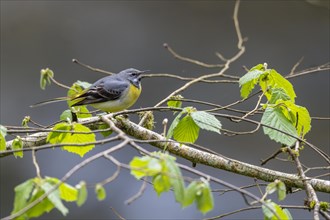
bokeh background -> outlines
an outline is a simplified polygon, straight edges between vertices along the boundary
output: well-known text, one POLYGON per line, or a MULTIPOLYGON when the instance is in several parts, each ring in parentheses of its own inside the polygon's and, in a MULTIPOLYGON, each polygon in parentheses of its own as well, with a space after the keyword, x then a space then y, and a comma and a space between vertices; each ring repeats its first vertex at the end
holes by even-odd
MULTIPOLYGON (((130 67, 141 69, 149 69, 153 73, 170 73, 182 76, 196 76, 217 71, 219 69, 206 69, 176 60, 161 46, 166 42, 179 53, 209 63, 220 63, 219 59, 215 56, 215 52, 221 52, 226 58, 235 55, 237 38, 235 33, 232 16, 235 1, 1 1, 1 92, 0 125, 20 125, 24 116, 29 116, 37 122, 46 125, 58 120, 60 113, 66 109, 65 102, 31 109, 30 104, 46 99, 65 95, 66 91, 51 84, 44 92, 39 86, 39 74, 41 69, 48 67, 53 70, 58 81, 69 85, 78 80, 92 82, 105 75, 87 70, 71 62, 73 57, 92 66, 114 72, 130 67)), ((239 13, 239 18, 243 36, 247 37, 246 52, 226 73, 241 76, 245 73, 242 66, 250 67, 266 61, 270 67, 283 74, 289 73, 294 64, 302 57, 305 57, 298 69, 300 70, 329 62, 329 1, 319 1, 317 5, 306 1, 242 1, 239 13)), ((215 209, 204 217, 194 206, 183 209, 175 202, 171 192, 163 194, 159 199, 150 185, 142 197, 129 206, 124 205, 124 201, 137 192, 141 184, 123 170, 119 178, 107 186, 108 198, 101 203, 96 200, 92 185, 108 177, 114 172, 115 168, 109 161, 99 160, 85 168, 69 179, 69 183, 75 185, 81 180, 86 180, 90 187, 88 200, 84 206, 79 208, 74 204, 64 204, 71 210, 66 219, 108 219, 117 218, 110 208, 114 208, 126 219, 197 219, 214 216, 246 206, 238 193, 228 193, 224 195, 215 195, 215 209)), ((254 136, 231 137, 221 136, 202 131, 198 143, 208 147, 224 155, 256 165, 280 147, 259 132, 254 136)), ((308 108, 312 116, 329 116, 329 70, 291 80, 298 96, 297 103, 308 108)), ((12 208, 14 196, 14 187, 27 179, 36 176, 30 153, 25 153, 23 160, 12 157, 1 158, 1 180, 0 209, 1 217, 9 215, 12 208)), ((78 156, 57 149, 37 152, 37 157, 43 175, 61 178, 74 165, 83 160, 78 156)), ((239 99, 239 89, 237 84, 220 84, 216 85, 198 84, 182 94, 187 98, 198 99, 225 105, 239 99)), ((134 108, 152 106, 175 89, 179 88, 185 82, 164 78, 148 78, 143 81, 143 93, 134 108)), ((329 154, 329 121, 313 121, 311 131, 307 136, 308 140, 321 148, 329 154)), ((198 165, 198 169, 239 186, 254 183, 252 179, 198 165)), ((325 165, 311 149, 305 149, 300 157, 307 166, 320 166, 325 165)), ((263 219, 261 209, 237 214, 226 219, 263 219)), ((295 168, 291 164, 272 161, 266 166, 286 172, 296 173, 295 168)), ((127 163, 136 153, 133 149, 128 148, 113 155, 122 161, 127 163)), ((232 123, 222 119, 222 123, 225 128, 239 130, 252 129, 249 125, 232 123)), ((297 193, 287 199, 284 203, 302 205, 303 193, 297 193)), ((162 131, 161 121, 165 117, 173 119, 172 114, 156 113, 156 131, 162 131)), ((307 211, 291 210, 295 219, 310 219, 311 215, 307 211)), ((40 219, 62 219, 61 213, 55 210, 40 219)), ((113 144, 98 147, 86 156, 113 146, 113 144)), ((329 194, 320 194, 320 200, 329 200, 329 194)), ((252 102, 241 107, 254 107, 252 102)), ((187 160, 178 160, 183 163, 190 164, 187 160)), ((146 147, 150 150, 158 150, 151 147, 146 147)), ((216 184, 215 188, 222 188, 216 184)), ((201 109, 206 107, 196 106, 201 109)))

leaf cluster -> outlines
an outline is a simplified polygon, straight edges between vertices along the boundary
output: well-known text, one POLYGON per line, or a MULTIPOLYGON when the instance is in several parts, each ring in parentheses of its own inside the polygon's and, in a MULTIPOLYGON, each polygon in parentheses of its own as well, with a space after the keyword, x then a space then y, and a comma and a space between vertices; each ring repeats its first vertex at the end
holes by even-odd
POLYGON ((190 205, 195 202, 198 210, 205 214, 206 213, 212 210, 214 205, 213 201, 213 197, 209 183, 204 179, 191 181, 187 188, 185 186, 183 177, 179 168, 175 162, 175 158, 165 153, 156 152, 149 156, 137 157, 133 158, 130 163, 131 173, 135 178, 140 179, 144 177, 151 177, 154 189, 159 196, 164 192, 169 191, 172 187, 175 197, 176 201, 181 204, 182 207, 186 207, 190 205))
POLYGON ((274 69, 267 69, 267 64, 259 64, 252 68, 243 76, 239 80, 239 84, 241 87, 241 95, 243 98, 247 98, 258 83, 263 93, 267 99, 267 103, 262 105, 265 110, 261 119, 261 123, 264 125, 263 129, 265 134, 269 136, 269 138, 284 145, 289 146, 293 145, 298 137, 302 138, 311 130, 311 119, 308 110, 304 107, 295 104, 296 95, 294 90, 292 84, 274 69))

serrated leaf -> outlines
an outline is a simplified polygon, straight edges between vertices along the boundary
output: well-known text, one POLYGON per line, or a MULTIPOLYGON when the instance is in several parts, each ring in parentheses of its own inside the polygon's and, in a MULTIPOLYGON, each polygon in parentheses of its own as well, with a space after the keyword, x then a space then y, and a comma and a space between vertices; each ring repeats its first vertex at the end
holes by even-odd
POLYGON ((274 69, 270 69, 272 70, 269 70, 269 74, 267 75, 267 79, 263 81, 260 81, 260 85, 263 91, 268 99, 269 101, 271 98, 271 90, 278 88, 280 88, 284 90, 286 94, 290 97, 290 98, 293 103, 296 96, 292 84, 274 69))
POLYGON ((162 171, 162 166, 159 160, 155 158, 148 156, 144 156, 142 157, 135 157, 131 160, 130 164, 131 170, 131 174, 136 177, 134 178, 140 179, 145 176, 153 176, 157 174, 162 171))
POLYGON ((285 199, 286 195, 286 188, 285 184, 281 181, 280 180, 277 184, 277 190, 278 200, 281 201, 285 199))
POLYGON ((153 181, 152 181, 154 189, 159 197, 161 194, 161 193, 169 191, 171 187, 171 183, 170 178, 168 175, 158 174, 153 177, 153 181))
MULTIPOLYGON (((15 187, 14 191, 15 191, 14 207, 11 213, 12 215, 28 205, 32 195, 32 192, 35 186, 33 179, 29 179, 15 187)), ((26 216, 26 214, 22 215, 25 216, 26 216)))
MULTIPOLYGON (((47 142, 51 143, 52 144, 60 144, 58 143, 65 144, 83 144, 93 142, 95 142, 95 134, 87 127, 83 125, 76 123, 72 123, 71 125, 67 123, 59 123, 52 129, 53 131, 48 134, 47 138, 47 142), (64 132, 60 133, 55 131, 72 131, 70 132, 64 132), (90 132, 92 133, 73 133, 75 132, 90 132)), ((94 148, 95 147, 94 143, 89 145, 83 146, 63 146, 62 149, 66 150, 66 151, 80 155, 82 157, 88 152, 94 148)))
POLYGON ((0 151, 2 151, 6 150, 6 141, 4 136, 0 133, 0 151))
POLYGON ((199 128, 215 132, 220 134, 221 124, 219 120, 213 115, 209 113, 202 111, 191 112, 191 116, 193 120, 199 127, 199 128))
POLYGON ((53 71, 48 68, 44 69, 42 69, 40 73, 41 73, 40 80, 40 85, 41 89, 43 89, 44 90, 48 82, 49 85, 51 83, 50 78, 52 78, 54 75, 53 71))
POLYGON ((63 122, 65 123, 59 123, 54 126, 51 133, 50 131, 49 134, 47 136, 46 142, 53 144, 61 143, 64 137, 67 133, 59 132, 55 132, 58 131, 70 131, 71 129, 71 125, 67 123, 63 122))
POLYGON ((101 184, 96 184, 95 188, 95 192, 98 200, 101 201, 105 199, 106 197, 106 192, 104 188, 101 184))
POLYGON ((196 195, 196 204, 198 209, 204 214, 212 210, 214 206, 213 194, 212 193, 209 185, 208 182, 205 182, 201 187, 200 195, 198 192, 196 195))
POLYGON ((181 172, 174 159, 170 157, 167 157, 165 160, 166 166, 168 170, 168 174, 169 172, 171 174, 170 179, 171 187, 172 185, 176 201, 180 203, 181 205, 183 204, 185 191, 184 187, 184 183, 181 172))
POLYGON ((167 102, 167 106, 170 107, 181 108, 182 104, 182 101, 179 101, 184 97, 180 95, 176 95, 178 96, 174 96, 170 98, 174 100, 171 100, 167 102))
MULTIPOLYGON (((60 197, 60 193, 58 189, 54 190, 54 191, 47 195, 47 197, 52 204, 65 216, 69 211, 68 210, 63 204, 60 197)), ((53 185, 46 181, 44 181, 40 186, 46 194, 53 188, 53 185)))
POLYGON ((81 181, 76 187, 76 188, 78 191, 78 197, 76 202, 79 207, 83 205, 86 201, 87 199, 88 193, 86 185, 86 182, 85 181, 81 181))
POLYGON ((145 176, 146 176, 146 172, 144 170, 147 166, 148 168, 149 158, 145 157, 135 157, 131 160, 130 165, 129 163, 131 169, 131 173, 136 179, 140 179, 145 176))
POLYGON ((173 132, 173 137, 176 141, 183 142, 193 143, 197 140, 199 133, 199 129, 200 129, 196 123, 194 121, 190 115, 186 115, 185 117, 181 119, 175 128, 173 132))
POLYGON ((180 112, 173 121, 170 126, 168 130, 166 138, 167 137, 168 139, 172 138, 174 131, 174 130, 180 121, 181 116, 185 113, 187 112, 183 110, 183 111, 180 112))
POLYGON ((263 64, 258 64, 258 65, 250 69, 249 72, 248 72, 239 79, 239 84, 241 88, 240 93, 241 91, 241 97, 243 98, 247 98, 257 83, 258 83, 259 77, 265 73, 265 70, 263 64))
POLYGON ((311 118, 307 109, 304 107, 297 105, 290 101, 284 101, 280 103, 283 103, 289 110, 289 114, 286 114, 286 117, 289 119, 293 117, 294 115, 295 120, 290 122, 295 126, 297 131, 297 135, 300 136, 302 135, 302 137, 310 131, 311 127, 311 118))
POLYGON ((273 128, 265 127, 264 125, 263 129, 264 133, 269 136, 270 139, 282 144, 284 144, 288 146, 292 146, 295 143, 296 139, 281 132, 279 131, 282 131, 292 135, 292 136, 297 137, 297 133, 295 128, 289 120, 287 119, 279 108, 275 108, 267 107, 262 117, 261 122, 263 124, 271 127, 273 128), (275 130, 271 128, 279 129, 275 130))
POLYGON ((272 182, 268 184, 266 188, 267 193, 270 194, 271 194, 277 190, 276 186, 276 182, 272 182))
POLYGON ((192 204, 195 200, 197 195, 197 191, 200 190, 200 184, 202 184, 198 181, 192 181, 185 190, 185 194, 184 199, 182 206, 185 207, 186 207, 192 204))
POLYGON ((167 106, 170 107, 181 108, 182 104, 182 101, 179 101, 184 97, 180 95, 176 95, 178 96, 172 96, 171 99, 174 99, 167 102, 167 106))
MULTIPOLYGON (((277 214, 280 219, 281 220, 287 220, 292 219, 291 214, 287 211, 289 210, 283 210, 280 206, 275 203, 270 201, 266 201, 266 204, 277 214)), ((268 220, 279 220, 276 216, 267 206, 263 205, 262 206, 262 210, 265 218, 263 219, 268 220)))
MULTIPOLYGON (((23 142, 19 136, 18 136, 13 140, 12 145, 12 149, 14 150, 18 150, 23 148, 23 142)), ((15 158, 19 157, 22 158, 23 156, 23 151, 16 151, 18 152, 14 152, 14 154, 15 158)))
POLYGON ((68 110, 65 110, 61 113, 60 118, 60 120, 67 121, 73 122, 72 121, 72 114, 71 110, 67 109, 68 110))
MULTIPOLYGON (((46 198, 29 210, 23 215, 27 216, 23 219, 28 219, 34 217, 38 217, 45 213, 46 211, 47 213, 50 212, 55 207, 53 203, 47 198, 46 198)), ((44 191, 42 190, 38 187, 38 189, 36 188, 32 197, 30 201, 29 200, 29 204, 36 200, 40 197, 44 195, 44 191)))
MULTIPOLYGON (((68 202, 72 202, 77 200, 78 194, 78 190, 74 187, 66 183, 61 183, 59 187, 60 197, 63 200, 68 202)), ((45 180, 53 185, 57 184, 60 180, 58 178, 52 177, 46 177, 45 180)))
MULTIPOLYGON (((41 188, 36 186, 35 182, 39 180, 41 180, 37 178, 33 178, 35 179, 30 179, 19 185, 15 187, 15 193, 14 208, 11 214, 13 214, 19 211, 26 206, 36 200, 41 196, 45 193, 44 192, 41 188)), ((48 198, 46 198, 23 214, 16 219, 28 219, 34 217, 38 217, 44 213, 45 212, 50 212, 54 207, 54 205, 50 202, 48 198)))
POLYGON ((269 102, 271 104, 275 104, 276 102, 276 101, 280 100, 287 101, 285 100, 290 100, 290 98, 287 94, 285 90, 282 88, 273 88, 271 91, 271 96, 269 102))

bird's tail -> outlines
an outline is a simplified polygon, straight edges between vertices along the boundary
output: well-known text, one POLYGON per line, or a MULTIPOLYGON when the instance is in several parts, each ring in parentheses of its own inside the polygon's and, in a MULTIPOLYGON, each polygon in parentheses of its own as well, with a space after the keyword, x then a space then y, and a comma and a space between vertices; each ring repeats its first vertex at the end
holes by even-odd
POLYGON ((71 99, 67 97, 57 97, 59 98, 55 98, 39 102, 29 106, 32 107, 36 107, 48 104, 62 101, 67 101, 71 99))

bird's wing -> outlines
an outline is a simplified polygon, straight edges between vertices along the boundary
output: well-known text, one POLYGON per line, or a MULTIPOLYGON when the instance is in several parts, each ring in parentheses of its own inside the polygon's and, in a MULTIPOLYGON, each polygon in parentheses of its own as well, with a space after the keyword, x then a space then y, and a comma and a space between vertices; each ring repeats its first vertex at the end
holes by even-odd
POLYGON ((94 104, 102 102, 114 100, 119 99, 121 95, 129 86, 129 82, 128 82, 124 80, 112 77, 109 79, 110 78, 105 78, 96 82, 88 89, 78 96, 72 99, 72 101, 78 101, 71 105, 74 106, 90 104, 94 104))

